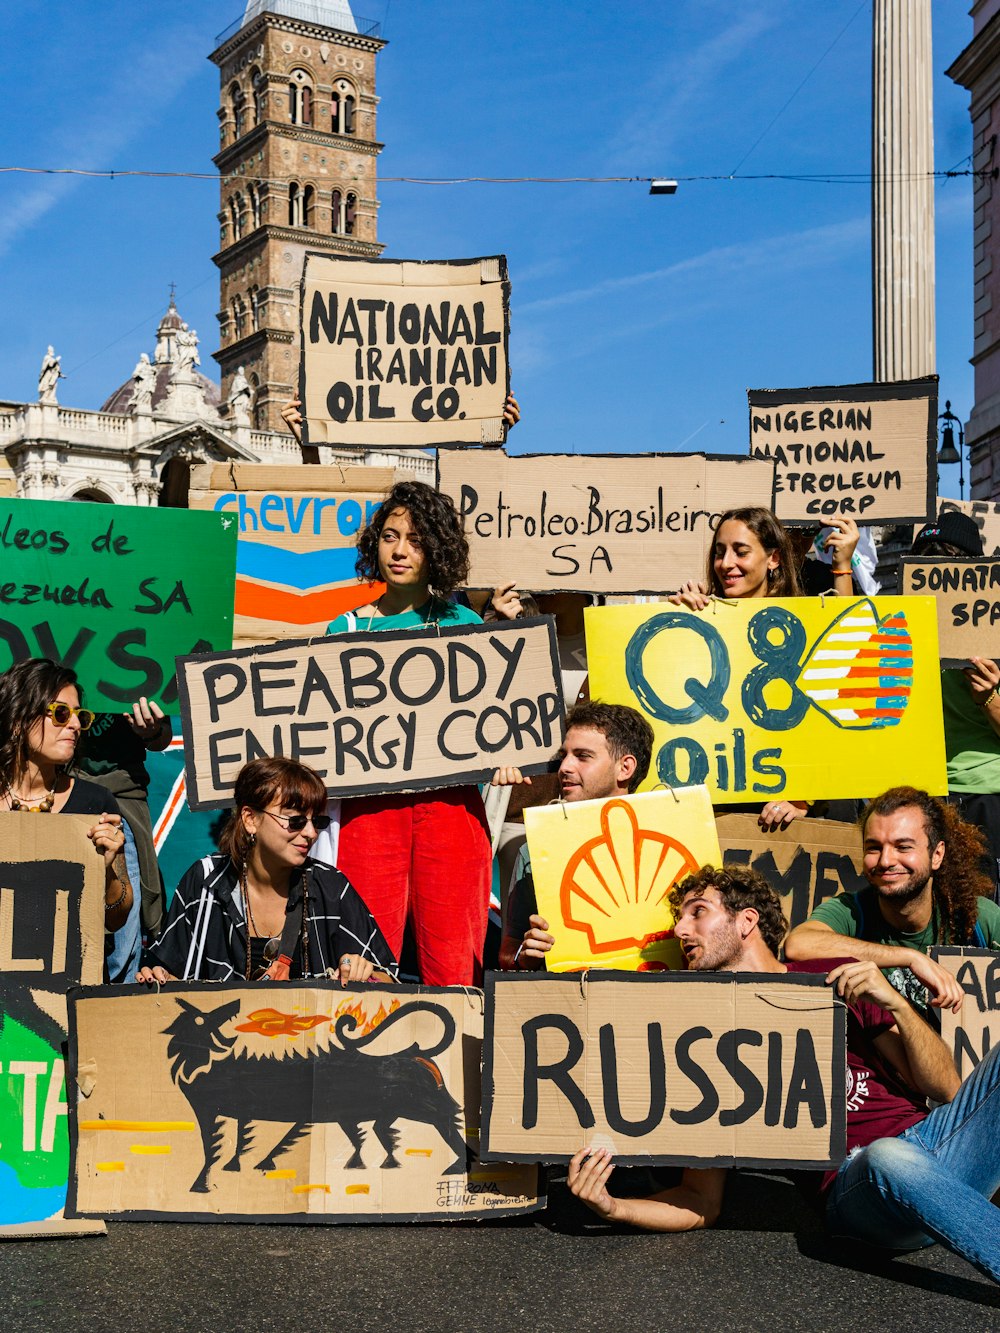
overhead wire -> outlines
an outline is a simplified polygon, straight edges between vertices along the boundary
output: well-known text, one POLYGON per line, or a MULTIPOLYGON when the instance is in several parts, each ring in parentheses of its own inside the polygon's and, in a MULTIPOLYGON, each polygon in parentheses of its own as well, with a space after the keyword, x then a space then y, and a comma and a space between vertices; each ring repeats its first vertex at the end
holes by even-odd
MULTIPOLYGON (((35 167, 0 164, 0 174, 70 175, 111 180, 131 178, 197 180, 230 184, 242 182, 263 185, 288 185, 288 177, 272 178, 241 173, 227 174, 181 171, 159 171, 144 169, 92 169, 69 167, 35 167)), ((625 175, 615 176, 462 176, 455 177, 379 176, 379 184, 393 183, 447 186, 467 184, 649 184, 667 173, 656 176, 625 175)), ((734 172, 679 175, 670 177, 680 183, 785 181, 839 184, 870 184, 874 178, 872 172, 793 173, 789 172, 745 173, 734 172)), ((974 169, 916 172, 885 173, 878 179, 897 181, 967 177, 998 177, 998 168, 974 169)))

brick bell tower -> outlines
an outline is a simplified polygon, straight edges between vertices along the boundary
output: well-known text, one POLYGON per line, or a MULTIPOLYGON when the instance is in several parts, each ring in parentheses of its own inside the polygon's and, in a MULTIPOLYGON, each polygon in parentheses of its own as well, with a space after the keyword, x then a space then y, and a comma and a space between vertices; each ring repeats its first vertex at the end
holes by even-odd
POLYGON ((210 58, 220 69, 220 153, 213 159, 221 174, 220 251, 213 257, 220 270, 220 349, 214 355, 221 368, 223 402, 228 398, 232 378, 241 366, 253 390, 252 421, 254 430, 284 430, 279 413, 297 385, 299 354, 299 288, 306 249, 376 258, 383 250, 377 241, 376 160, 382 146, 376 139, 375 60, 385 43, 378 35, 379 24, 353 16, 349 0, 248 0, 243 17, 218 37, 218 46, 210 58))

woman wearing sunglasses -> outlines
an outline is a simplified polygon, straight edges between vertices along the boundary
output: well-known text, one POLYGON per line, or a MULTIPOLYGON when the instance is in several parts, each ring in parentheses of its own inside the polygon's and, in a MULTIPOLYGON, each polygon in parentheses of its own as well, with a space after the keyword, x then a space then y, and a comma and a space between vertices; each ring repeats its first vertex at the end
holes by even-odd
POLYGON ((138 971, 138 980, 153 983, 175 980, 282 980, 336 974, 343 984, 366 982, 377 968, 395 977, 398 965, 370 912, 341 871, 308 857, 319 832, 329 825, 326 787, 314 770, 294 761, 279 757, 253 760, 242 768, 235 783, 234 806, 219 841, 220 853, 204 857, 185 874, 174 894, 162 933, 149 950, 149 963, 138 971))
POLYGON ((134 898, 124 862, 125 837, 120 810, 114 797, 98 785, 70 775, 65 771, 75 756, 83 734, 91 725, 95 714, 81 706, 81 693, 74 670, 45 659, 31 659, 17 663, 0 676, 0 810, 39 813, 85 814, 98 817, 88 835, 105 860, 105 919, 108 930, 117 930, 127 919, 134 898))

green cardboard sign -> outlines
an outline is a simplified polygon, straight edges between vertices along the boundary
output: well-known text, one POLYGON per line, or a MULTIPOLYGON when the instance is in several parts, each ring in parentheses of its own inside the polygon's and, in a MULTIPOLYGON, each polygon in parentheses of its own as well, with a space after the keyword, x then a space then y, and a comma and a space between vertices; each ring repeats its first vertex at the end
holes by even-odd
POLYGON ((0 672, 24 657, 49 657, 77 670, 89 708, 119 713, 141 696, 155 697, 169 714, 178 712, 174 659, 195 652, 230 649, 232 643, 237 525, 234 515, 173 509, 115 506, 93 503, 0 499, 0 672))

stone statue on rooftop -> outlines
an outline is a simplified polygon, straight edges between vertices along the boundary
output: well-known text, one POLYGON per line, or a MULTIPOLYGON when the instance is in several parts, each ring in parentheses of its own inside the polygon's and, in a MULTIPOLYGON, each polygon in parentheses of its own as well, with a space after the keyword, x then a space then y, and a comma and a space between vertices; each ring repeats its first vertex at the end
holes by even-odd
POLYGON ((38 403, 51 405, 57 403, 56 388, 59 379, 64 377, 60 365, 61 357, 54 354, 53 346, 49 345, 41 366, 38 382, 38 403))

